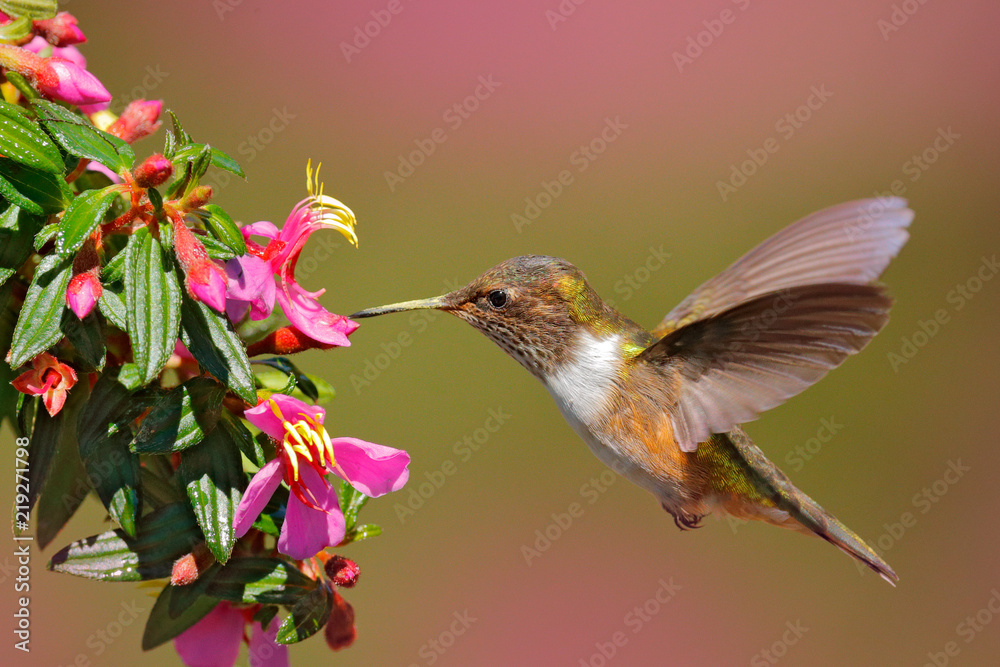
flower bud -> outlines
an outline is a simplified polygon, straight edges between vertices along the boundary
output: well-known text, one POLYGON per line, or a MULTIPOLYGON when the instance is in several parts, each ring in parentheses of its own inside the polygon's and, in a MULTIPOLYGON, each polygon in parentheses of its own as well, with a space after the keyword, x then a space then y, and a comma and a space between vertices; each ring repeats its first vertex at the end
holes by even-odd
POLYGON ((173 166, 172 162, 160 154, 154 154, 133 169, 133 176, 137 185, 143 188, 157 187, 169 179, 173 173, 173 166))
POLYGON ((95 268, 73 276, 68 285, 66 295, 67 304, 82 321, 91 311, 103 292, 103 288, 98 276, 99 269, 95 268))
POLYGON ((162 123, 158 120, 162 107, 162 102, 158 100, 148 101, 144 99, 137 99, 130 103, 118 118, 107 128, 108 132, 122 139, 130 144, 156 131, 162 123))
POLYGON ((184 270, 187 289, 191 297, 208 305, 219 312, 224 312, 226 303, 227 278, 224 269, 209 258, 203 244, 185 224, 180 217, 174 220, 174 245, 177 258, 184 270))
POLYGON ((205 185, 198 185, 191 190, 180 202, 182 210, 191 210, 199 208, 209 202, 213 194, 213 190, 211 186, 205 185))
POLYGON ((42 36, 51 44, 57 47, 63 47, 69 45, 86 42, 87 38, 77 25, 78 21, 73 15, 67 12, 60 12, 54 18, 33 21, 33 27, 36 33, 42 36))
POLYGON ((360 574, 360 570, 357 564, 353 561, 338 555, 334 555, 329 558, 324 566, 326 573, 333 582, 339 586, 347 588, 351 588, 355 586, 358 580, 360 574))
POLYGON ((251 344, 247 348, 248 357, 263 354, 275 354, 284 356, 304 351, 310 349, 328 349, 334 347, 334 344, 320 342, 310 338, 293 326, 287 326, 278 329, 262 339, 251 344))
POLYGON ((355 619, 353 607, 337 592, 333 591, 334 602, 332 610, 324 630, 326 642, 332 650, 340 650, 349 647, 355 640, 358 634, 354 623, 355 619))

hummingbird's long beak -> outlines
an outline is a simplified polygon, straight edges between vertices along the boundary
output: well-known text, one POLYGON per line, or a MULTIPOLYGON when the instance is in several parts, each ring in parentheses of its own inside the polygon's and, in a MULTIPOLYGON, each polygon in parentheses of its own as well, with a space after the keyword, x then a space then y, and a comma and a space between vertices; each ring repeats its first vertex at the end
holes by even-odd
POLYGON ((454 304, 450 294, 446 294, 438 297, 408 301, 363 310, 348 316, 352 319, 372 317, 390 313, 422 309, 448 309, 454 304))

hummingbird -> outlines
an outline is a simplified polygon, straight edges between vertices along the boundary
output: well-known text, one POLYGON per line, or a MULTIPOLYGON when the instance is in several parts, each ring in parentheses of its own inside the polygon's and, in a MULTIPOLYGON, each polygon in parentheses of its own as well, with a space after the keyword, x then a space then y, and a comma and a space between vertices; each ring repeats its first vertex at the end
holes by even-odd
POLYGON ((807 388, 861 349, 885 326, 892 300, 877 279, 906 242, 913 213, 902 198, 878 198, 848 202, 816 212, 784 228, 693 291, 650 332, 603 301, 574 265, 555 257, 532 255, 505 260, 458 290, 432 298, 402 302, 356 312, 352 319, 418 309, 435 309, 455 315, 477 328, 543 383, 567 421, 601 462, 654 495, 681 530, 698 527, 703 518, 712 513, 768 523, 827 540, 895 585, 898 575, 868 544, 799 489, 757 446, 740 426, 807 388))

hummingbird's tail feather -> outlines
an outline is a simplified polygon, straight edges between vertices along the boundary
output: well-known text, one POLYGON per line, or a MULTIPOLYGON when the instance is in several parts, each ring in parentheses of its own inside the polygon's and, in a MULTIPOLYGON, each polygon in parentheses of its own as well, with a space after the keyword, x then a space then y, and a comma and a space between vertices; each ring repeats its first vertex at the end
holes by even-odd
POLYGON ((811 533, 823 538, 876 572, 890 584, 895 585, 899 578, 891 567, 861 538, 792 484, 788 477, 774 465, 752 441, 741 428, 737 427, 726 434, 717 434, 710 441, 699 446, 699 455, 704 448, 706 456, 714 459, 713 464, 718 465, 723 459, 727 459, 728 479, 716 492, 722 509, 739 518, 751 518, 806 533, 811 533), (732 475, 734 462, 739 469, 738 480, 732 475))

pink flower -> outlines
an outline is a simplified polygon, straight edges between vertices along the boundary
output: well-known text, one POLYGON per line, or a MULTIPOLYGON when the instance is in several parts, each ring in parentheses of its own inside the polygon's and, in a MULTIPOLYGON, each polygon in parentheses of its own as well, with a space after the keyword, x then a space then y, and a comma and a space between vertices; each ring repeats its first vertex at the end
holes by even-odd
MULTIPOLYGON (((25 76, 44 96, 78 105, 87 105, 108 102, 112 97, 98 79, 85 69, 85 64, 80 64, 77 58, 79 52, 72 46, 60 50, 60 56, 44 58, 32 52, 30 48, 22 48, 0 44, 0 66, 25 76)), ((33 48, 38 46, 37 37, 28 44, 33 48)), ((42 44, 49 46, 43 39, 42 44)))
POLYGON ((131 102, 117 119, 107 128, 108 132, 122 139, 130 144, 153 133, 160 127, 161 123, 158 119, 162 108, 162 101, 157 100, 149 101, 142 99, 138 99, 131 102))
POLYGON ((82 321, 91 311, 103 292, 103 288, 98 276, 99 272, 99 266, 87 271, 74 275, 67 288, 66 298, 67 304, 82 321))
POLYGON ((177 216, 173 221, 175 253, 185 273, 185 280, 188 292, 191 297, 208 305, 219 312, 224 312, 226 305, 226 297, 227 281, 226 274, 222 267, 209 258, 203 244, 184 223, 183 218, 177 216))
POLYGON ((275 637, 281 621, 275 616, 265 631, 258 622, 252 622, 252 613, 256 607, 239 608, 223 600, 210 612, 197 623, 174 639, 174 646, 185 665, 189 667, 232 667, 237 661, 240 645, 244 638, 244 629, 247 624, 252 625, 252 633, 248 642, 251 667, 289 667, 288 646, 276 644, 275 637))
POLYGON ((270 315, 276 299, 291 324, 311 339, 331 345, 350 346, 348 337, 359 325, 343 316, 331 313, 321 306, 317 298, 326 290, 310 292, 299 285, 295 276, 295 268, 303 248, 311 235, 321 229, 336 229, 356 246, 355 217, 352 211, 339 201, 325 195, 313 185, 311 168, 307 167, 307 182, 310 195, 295 206, 280 231, 272 222, 263 221, 244 226, 242 231, 248 245, 248 255, 230 260, 227 264, 228 275, 237 277, 237 287, 229 292, 227 308, 231 317, 244 315, 251 307, 251 319, 263 319, 270 315), (250 240, 250 236, 260 236, 270 239, 265 248, 250 240), (277 290, 273 289, 266 277, 274 274, 277 290))
POLYGON ((47 352, 42 352, 32 360, 32 369, 23 373, 12 381, 12 385, 20 392, 30 395, 42 396, 44 405, 50 416, 55 416, 62 408, 65 403, 68 391, 77 383, 77 376, 73 368, 63 363, 47 352))
POLYGON ((67 12, 59 12, 54 18, 33 21, 33 27, 37 34, 42 36, 50 43, 58 47, 63 47, 74 44, 86 42, 87 38, 77 25, 78 21, 74 16, 67 12))
POLYGON ((245 418, 276 441, 278 456, 263 466, 253 477, 236 511, 234 525, 238 538, 246 534, 282 480, 287 483, 291 491, 277 546, 279 551, 298 560, 310 558, 322 549, 339 544, 345 536, 345 521, 339 505, 337 490, 324 476, 331 471, 368 497, 377 497, 401 488, 408 479, 409 455, 404 451, 352 438, 330 438, 323 426, 325 410, 283 394, 273 394, 269 399, 244 413, 245 418))

